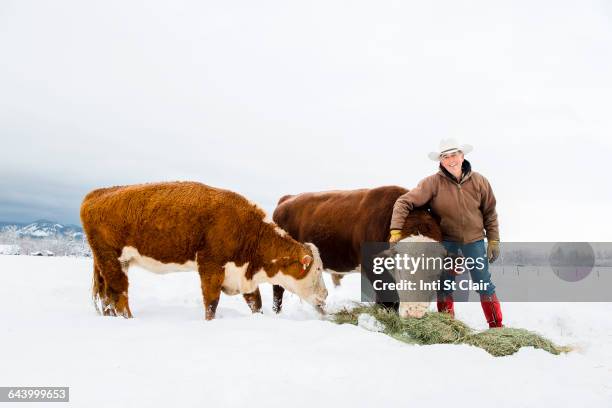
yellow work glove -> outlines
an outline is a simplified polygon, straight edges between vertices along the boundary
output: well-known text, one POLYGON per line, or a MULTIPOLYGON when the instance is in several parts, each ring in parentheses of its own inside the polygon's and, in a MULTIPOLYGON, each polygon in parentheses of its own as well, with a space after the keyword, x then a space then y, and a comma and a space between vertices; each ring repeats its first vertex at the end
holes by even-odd
POLYGON ((390 233, 390 237, 389 242, 393 243, 398 242, 401 238, 401 230, 391 230, 390 233))
POLYGON ((488 241, 487 250, 487 255, 489 262, 489 263, 493 263, 498 257, 500 253, 500 245, 499 247, 500 242, 497 240, 490 240, 492 241, 488 241))

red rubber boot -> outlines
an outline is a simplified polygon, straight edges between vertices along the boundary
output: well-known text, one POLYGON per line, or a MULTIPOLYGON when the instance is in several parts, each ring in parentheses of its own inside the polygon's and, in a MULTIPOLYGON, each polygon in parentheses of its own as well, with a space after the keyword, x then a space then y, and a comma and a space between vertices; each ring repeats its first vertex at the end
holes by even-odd
POLYGON ((502 317, 501 306, 499 301, 495 293, 491 295, 480 295, 481 304, 485 317, 490 328, 503 327, 502 321, 502 317))
POLYGON ((437 306, 438 312, 445 312, 450 314, 453 319, 455 317, 454 308, 454 300, 452 295, 442 295, 438 297, 437 302, 437 306))

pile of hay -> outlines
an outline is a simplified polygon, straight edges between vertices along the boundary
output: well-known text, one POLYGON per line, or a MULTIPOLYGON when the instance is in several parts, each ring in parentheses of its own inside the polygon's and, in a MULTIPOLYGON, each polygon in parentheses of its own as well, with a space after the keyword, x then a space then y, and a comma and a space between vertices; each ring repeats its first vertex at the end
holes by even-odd
POLYGON ((482 348, 494 356, 507 356, 515 353, 522 347, 532 347, 544 350, 556 355, 565 352, 572 351, 567 347, 561 347, 535 333, 523 329, 505 328, 490 329, 483 332, 477 333, 463 322, 451 318, 447 313, 427 313, 422 319, 410 318, 406 319, 400 318, 396 312, 379 306, 358 305, 352 309, 345 308, 336 313, 332 314, 332 320, 339 324, 352 324, 357 325, 359 315, 365 313, 373 316, 384 326, 384 333, 394 338, 407 343, 424 345, 439 344, 467 344, 482 348))

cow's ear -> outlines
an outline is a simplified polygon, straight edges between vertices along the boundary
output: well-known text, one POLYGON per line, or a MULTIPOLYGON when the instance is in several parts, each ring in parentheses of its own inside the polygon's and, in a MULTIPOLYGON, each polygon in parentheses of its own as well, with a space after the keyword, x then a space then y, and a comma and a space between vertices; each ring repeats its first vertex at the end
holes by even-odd
POLYGON ((307 270, 313 260, 312 256, 308 255, 304 255, 300 261, 301 265, 302 263, 303 270, 307 270))

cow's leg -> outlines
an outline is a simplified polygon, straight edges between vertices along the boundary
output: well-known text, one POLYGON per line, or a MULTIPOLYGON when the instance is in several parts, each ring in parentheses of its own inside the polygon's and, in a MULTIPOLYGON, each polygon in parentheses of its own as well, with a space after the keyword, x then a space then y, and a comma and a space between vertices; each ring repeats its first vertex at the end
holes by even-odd
POLYGON ((115 251, 111 250, 102 251, 98 250, 95 256, 97 265, 104 284, 104 289, 99 291, 104 315, 117 316, 122 316, 126 318, 131 318, 132 314, 129 307, 128 294, 128 290, 129 284, 127 274, 127 265, 120 262, 115 251))
POLYGON ((332 277, 332 281, 335 287, 339 287, 344 276, 343 274, 333 273, 331 273, 332 277))
POLYGON ((283 295, 285 290, 282 286, 278 285, 273 285, 273 311, 276 313, 280 313, 282 309, 283 295))
POLYGON ((110 307, 109 309, 110 300, 108 295, 107 286, 101 273, 99 267, 97 263, 94 258, 93 267, 92 294, 92 298, 96 311, 100 314, 106 315, 110 315, 110 307))
POLYGON ((261 313, 262 306, 262 302, 260 292, 258 288, 256 288, 256 290, 251 293, 242 294, 247 304, 250 308, 253 313, 261 313))
POLYGON ((198 270, 201 281, 201 286, 205 310, 205 319, 210 320, 214 319, 219 300, 224 279, 224 271, 223 267, 216 263, 209 261, 201 260, 202 256, 198 255, 198 270))

